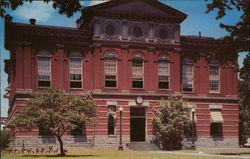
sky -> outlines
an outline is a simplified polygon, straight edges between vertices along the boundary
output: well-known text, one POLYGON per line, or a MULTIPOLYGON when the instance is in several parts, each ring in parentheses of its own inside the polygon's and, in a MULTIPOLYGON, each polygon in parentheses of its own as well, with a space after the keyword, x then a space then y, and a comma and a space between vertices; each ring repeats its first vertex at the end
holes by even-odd
MULTIPOLYGON (((161 2, 166 4, 171 7, 176 9, 188 15, 186 19, 181 25, 181 35, 198 35, 200 31, 203 36, 218 38, 225 36, 227 32, 219 27, 219 24, 222 22, 229 25, 233 25, 239 21, 241 13, 234 10, 226 13, 228 14, 223 18, 219 20, 215 20, 216 14, 218 12, 211 12, 207 14, 205 13, 206 9, 206 4, 205 0, 160 0, 161 2)), ((24 5, 18 8, 14 11, 9 11, 9 14, 13 16, 13 22, 22 23, 29 23, 29 18, 36 18, 36 24, 57 26, 76 27, 75 21, 80 17, 80 13, 76 13, 72 18, 68 18, 64 15, 60 15, 56 10, 51 7, 51 3, 47 4, 40 1, 35 1, 31 3, 24 3, 24 5)), ((1 92, 0 96, 1 102, 1 116, 7 116, 8 105, 8 100, 2 97, 5 93, 5 89, 7 86, 7 76, 4 72, 4 59, 9 59, 9 52, 4 49, 4 24, 3 19, 0 18, 0 61, 1 67, 0 71, 1 79, 1 92)), ((102 0, 90 0, 86 1, 81 2, 84 6, 88 6, 93 5, 105 2, 102 0)), ((242 67, 243 60, 246 54, 242 53, 238 59, 240 67, 242 67)))

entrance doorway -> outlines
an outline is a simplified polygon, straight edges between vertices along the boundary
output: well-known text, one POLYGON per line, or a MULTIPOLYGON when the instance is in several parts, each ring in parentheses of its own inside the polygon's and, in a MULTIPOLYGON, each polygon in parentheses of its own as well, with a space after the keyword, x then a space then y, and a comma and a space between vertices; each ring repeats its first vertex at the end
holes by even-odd
POLYGON ((131 141, 145 141, 145 111, 145 107, 131 107, 130 110, 130 137, 131 141))

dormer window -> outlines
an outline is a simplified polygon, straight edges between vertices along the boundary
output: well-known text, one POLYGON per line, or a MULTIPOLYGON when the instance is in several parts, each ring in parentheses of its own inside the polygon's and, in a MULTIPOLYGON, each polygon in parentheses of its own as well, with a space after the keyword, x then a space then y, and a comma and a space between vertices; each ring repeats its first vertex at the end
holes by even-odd
POLYGON ((49 51, 46 50, 42 50, 37 53, 37 69, 38 77, 37 75, 38 83, 38 87, 51 87, 51 55, 49 51))
POLYGON ((72 51, 69 55, 69 68, 70 84, 70 88, 82 88, 82 54, 80 52, 76 51, 72 51))
POLYGON ((143 32, 141 26, 139 25, 135 25, 133 28, 133 34, 135 37, 139 37, 143 36, 143 32))

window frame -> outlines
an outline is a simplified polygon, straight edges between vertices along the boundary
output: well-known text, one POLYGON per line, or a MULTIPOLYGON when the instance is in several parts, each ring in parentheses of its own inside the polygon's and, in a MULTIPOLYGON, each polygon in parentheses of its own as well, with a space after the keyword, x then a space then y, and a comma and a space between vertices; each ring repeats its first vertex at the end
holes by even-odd
POLYGON ((71 51, 69 54, 69 60, 68 58, 69 64, 68 68, 69 70, 68 74, 69 78, 69 88, 72 89, 83 89, 83 57, 81 52, 77 51, 71 51), (78 71, 82 73, 80 74, 73 74, 73 73, 71 74, 71 62, 72 64, 71 60, 74 59, 80 60, 80 71, 78 71), (81 83, 81 87, 71 87, 71 82, 79 82, 81 83), (76 75, 80 75, 81 79, 82 80, 71 80, 71 75, 76 75), (71 55, 75 53, 79 55, 79 56, 73 56, 71 55))
MULTIPOLYGON (((131 83, 132 85, 132 89, 144 89, 145 81, 145 71, 144 56, 140 53, 135 53, 132 58, 131 63, 131 68, 132 78, 131 83), (134 67, 134 62, 138 62, 138 61, 142 62, 141 71, 142 69, 141 77, 135 77, 134 74, 138 73, 133 70, 136 70, 135 65, 134 67), (134 86, 134 82, 142 82, 142 87, 133 87, 134 86), (134 78, 140 78, 143 80, 134 80, 134 78)), ((138 66, 138 63, 137 64, 138 66)))
POLYGON ((158 89, 161 90, 169 90, 170 88, 170 61, 168 56, 166 55, 160 55, 158 61, 158 66, 157 70, 158 68, 157 72, 158 70, 157 74, 158 73, 157 75, 158 79, 157 77, 158 83, 158 89), (166 62, 167 64, 167 75, 160 75, 163 76, 167 76, 168 78, 168 80, 159 80, 159 75, 160 77, 159 72, 159 63, 161 62, 166 62), (160 82, 168 82, 168 88, 160 88, 160 82))
POLYGON ((108 89, 117 89, 118 87, 118 65, 117 54, 114 52, 107 52, 104 56, 104 64, 103 62, 104 68, 104 87, 108 89), (108 63, 108 60, 114 60, 115 62, 115 72, 113 73, 109 73, 111 72, 107 71, 106 64, 107 61, 108 63), (115 82, 115 87, 108 86, 106 85, 107 83, 105 82, 111 82, 109 81, 114 82, 115 82), (106 79, 106 76, 115 76, 115 79, 106 79))
POLYGON ((37 70, 36 68, 37 74, 37 88, 52 88, 52 62, 51 58, 52 60, 52 56, 50 52, 51 51, 45 50, 41 50, 37 52, 36 57, 36 64, 37 70), (45 58, 49 59, 49 71, 48 75, 49 73, 50 80, 39 80, 39 58, 45 58), (48 87, 44 86, 39 86, 39 81, 49 81, 49 85, 48 87))
POLYGON ((186 58, 182 59, 182 92, 187 93, 194 93, 194 63, 192 59, 190 58, 186 58), (184 79, 183 77, 185 68, 184 70, 184 66, 192 66, 192 72, 191 70, 192 76, 191 75, 192 79, 192 89, 191 91, 185 90, 184 89, 184 79))
POLYGON ((208 89, 209 93, 216 93, 214 94, 220 93, 221 86, 220 88, 221 81, 219 80, 221 80, 220 75, 221 74, 220 69, 220 65, 219 61, 215 60, 214 60, 210 62, 209 63, 208 79, 208 89), (218 89, 216 90, 209 89, 211 88, 210 86, 212 81, 216 81, 218 82, 217 86, 218 84, 218 89), (218 69, 218 74, 216 76, 212 76, 211 73, 211 67, 217 67, 218 69))

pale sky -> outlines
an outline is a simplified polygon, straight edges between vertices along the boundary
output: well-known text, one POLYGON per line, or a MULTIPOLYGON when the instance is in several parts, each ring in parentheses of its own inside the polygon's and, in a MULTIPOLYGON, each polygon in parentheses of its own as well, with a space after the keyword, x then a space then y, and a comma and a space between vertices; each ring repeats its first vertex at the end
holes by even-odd
MULTIPOLYGON (((206 4, 205 0, 161 0, 161 2, 166 4, 188 15, 187 19, 181 24, 181 35, 198 35, 200 31, 203 36, 218 38, 225 36, 227 34, 224 30, 219 27, 220 22, 228 24, 234 24, 239 21, 241 13, 234 11, 227 12, 227 16, 220 20, 215 20, 216 12, 211 12, 208 14, 205 13, 206 9, 206 4)), ((35 18, 37 22, 35 24, 46 25, 76 27, 76 19, 80 17, 80 13, 75 14, 72 18, 67 18, 66 16, 60 15, 57 11, 52 8, 50 3, 46 4, 38 1, 35 1, 30 4, 26 3, 14 11, 10 12, 13 17, 13 22, 24 23, 29 23, 29 18, 35 18)), ((3 60, 9 58, 9 52, 4 49, 4 24, 2 19, 0 19, 0 52, 1 60, 0 58, 1 68, 1 98, 1 116, 7 116, 8 105, 8 100, 3 98, 3 96, 5 93, 5 89, 7 86, 7 76, 4 72, 4 64, 3 60)), ((95 1, 89 1, 81 2, 84 6, 88 5, 92 5, 104 2, 103 0, 99 0, 95 1)), ((241 68, 242 66, 242 61, 246 54, 240 54, 238 60, 241 68)))

